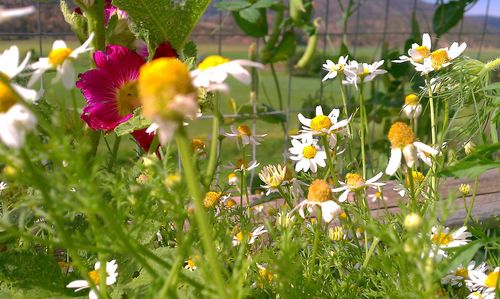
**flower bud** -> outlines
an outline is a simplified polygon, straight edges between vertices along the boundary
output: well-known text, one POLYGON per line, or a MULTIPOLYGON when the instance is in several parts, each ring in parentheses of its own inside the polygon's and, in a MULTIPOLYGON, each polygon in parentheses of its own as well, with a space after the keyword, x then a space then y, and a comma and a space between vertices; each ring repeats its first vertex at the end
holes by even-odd
POLYGON ((476 145, 471 141, 470 141, 466 143, 464 147, 464 152, 465 150, 466 155, 469 155, 475 151, 476 145))
POLYGON ((421 216, 415 213, 409 213, 405 218, 404 223, 403 223, 405 228, 409 231, 415 231, 419 229, 422 224, 422 220, 421 216))
POLYGON ((459 190, 463 197, 464 196, 468 196, 470 194, 471 190, 471 186, 468 184, 461 184, 459 188, 459 190))

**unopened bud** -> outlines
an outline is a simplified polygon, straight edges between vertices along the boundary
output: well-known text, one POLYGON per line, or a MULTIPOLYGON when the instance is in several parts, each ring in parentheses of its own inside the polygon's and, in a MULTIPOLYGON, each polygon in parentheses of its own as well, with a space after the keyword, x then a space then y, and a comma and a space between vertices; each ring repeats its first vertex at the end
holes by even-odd
POLYGON ((464 148, 466 155, 469 155, 475 151, 476 145, 471 141, 470 141, 465 144, 464 148))
POLYGON ((471 186, 468 184, 461 184, 459 188, 459 190, 463 197, 464 196, 468 196, 470 194, 471 190, 471 186))
POLYGON ((415 231, 419 229, 422 224, 422 220, 421 216, 415 213, 409 213, 405 218, 404 223, 404 227, 409 231, 415 231))

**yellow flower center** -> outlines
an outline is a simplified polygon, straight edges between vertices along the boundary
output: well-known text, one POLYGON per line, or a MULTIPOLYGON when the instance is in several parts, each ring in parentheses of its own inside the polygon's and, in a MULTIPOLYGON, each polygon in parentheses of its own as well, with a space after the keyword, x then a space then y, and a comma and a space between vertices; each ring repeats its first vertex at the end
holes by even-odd
POLYGON ((395 122, 391 127, 388 133, 388 138, 393 148, 398 148, 402 149, 406 146, 413 143, 416 139, 415 135, 412 129, 406 124, 402 122, 395 122))
POLYGON ((227 203, 225 204, 227 208, 231 208, 235 206, 237 204, 235 200, 231 199, 229 199, 225 202, 227 203))
POLYGON ((204 70, 221 65, 222 64, 229 62, 230 60, 224 57, 216 55, 211 55, 213 56, 209 56, 202 61, 198 66, 198 69, 203 70, 204 70))
POLYGON ((360 174, 356 173, 348 173, 346 176, 346 182, 350 190, 354 191, 363 187, 364 187, 365 183, 364 179, 363 178, 360 174))
MULTIPOLYGON (((245 236, 243 232, 242 233, 241 231, 236 234, 236 238, 240 244, 243 240, 244 236, 245 236)), ((245 234, 249 240, 252 236, 252 233, 250 232, 245 234)))
POLYGON ((185 64, 175 58, 158 58, 146 64, 141 67, 138 82, 139 97, 143 105, 143 114, 150 118, 157 115, 178 120, 182 120, 184 116, 172 111, 170 107, 171 102, 179 95, 189 95, 195 92, 190 75, 189 70, 185 64))
POLYGON ((234 173, 230 173, 228 176, 228 180, 232 180, 237 179, 237 175, 234 173))
POLYGON ((315 157, 317 152, 317 150, 314 146, 310 145, 309 145, 303 148, 303 154, 304 158, 309 159, 311 159, 315 157))
POLYGON ((241 125, 237 127, 237 130, 241 136, 252 136, 252 134, 251 130, 248 126, 244 125, 241 125))
POLYGON ((415 50, 418 52, 421 57, 421 58, 416 61, 418 62, 422 62, 425 58, 429 57, 430 53, 430 49, 425 46, 418 46, 415 50))
POLYGON ((72 52, 72 49, 68 48, 58 48, 60 49, 55 49, 50 52, 48 56, 49 63, 54 66, 57 66, 61 64, 69 57, 72 52))
POLYGON ((118 111, 121 116, 125 116, 131 114, 137 108, 141 106, 140 100, 138 96, 137 83, 136 81, 130 81, 118 89, 116 93, 116 98, 118 106, 118 111))
POLYGON ((344 212, 342 212, 339 216, 340 219, 345 220, 347 219, 347 214, 344 212))
POLYGON ((485 280, 485 285, 489 288, 494 288, 496 287, 499 275, 499 273, 497 270, 496 272, 492 272, 488 274, 485 280))
POLYGON ((258 270, 259 277, 260 279, 269 282, 267 283, 271 283, 273 279, 273 274, 265 268, 262 268, 258 270))
MULTIPOLYGON (((422 172, 417 171, 413 170, 411 173, 415 187, 417 187, 422 184, 425 179, 425 177, 422 172)), ((405 185, 408 189, 409 188, 411 187, 410 178, 408 174, 407 174, 405 178, 405 185)))
POLYGON ((371 73, 370 69, 365 67, 364 69, 363 67, 363 73, 360 75, 363 77, 369 75, 371 73))
POLYGON ((359 234, 363 234, 365 231, 363 227, 359 227, 356 229, 356 233, 359 234))
POLYGON ((471 186, 468 184, 461 184, 459 188, 460 193, 464 196, 465 196, 469 195, 471 190, 471 186))
POLYGON ((440 69, 444 63, 448 62, 449 61, 449 57, 447 51, 444 49, 440 49, 435 51, 430 54, 431 58, 432 66, 434 69, 440 69))
POLYGON ((340 241, 344 239, 345 238, 345 234, 343 228, 339 226, 337 226, 329 228, 328 235, 330 240, 335 241, 340 241))
POLYGON ((192 259, 188 259, 187 262, 187 266, 189 269, 193 269, 197 266, 196 265, 192 259))
POLYGON ((191 146, 192 150, 196 152, 203 152, 205 148, 205 144, 203 140, 198 138, 194 138, 193 140, 192 138, 191 146))
POLYGON ((88 273, 90 279, 94 285, 98 286, 100 281, 99 274, 99 270, 94 270, 88 273))
POLYGON ((311 130, 321 132, 326 131, 332 126, 332 122, 330 118, 328 116, 322 115, 318 115, 312 119, 310 126, 311 130))
POLYGON ((374 194, 375 199, 379 200, 382 199, 382 193, 380 191, 376 191, 374 194))
POLYGON ((235 165, 237 169, 245 168, 245 170, 248 166, 248 162, 244 159, 239 159, 237 160, 235 165))
POLYGON ((467 279, 469 277, 468 274, 468 270, 465 268, 458 268, 454 273, 455 276, 464 277, 462 278, 467 279))
POLYGON ((446 245, 453 241, 453 236, 452 238, 451 234, 441 233, 434 233, 432 239, 433 242, 438 244, 441 245, 446 245))
POLYGON ((220 192, 210 191, 206 193, 203 203, 206 208, 210 208, 212 207, 219 202, 220 198, 221 198, 222 192, 220 192))
POLYGON ((331 191, 330 187, 326 181, 317 179, 313 181, 309 187, 307 200, 317 202, 323 202, 327 201, 331 199, 331 191))
POLYGON ((405 105, 414 106, 418 105, 419 99, 417 95, 415 94, 408 94, 405 98, 405 105))
POLYGON ((2 81, 8 81, 9 79, 6 75, 0 72, 0 76, 2 79, 0 82, 0 113, 3 113, 8 111, 17 101, 17 97, 12 91, 11 87, 9 86, 5 83, 2 81))

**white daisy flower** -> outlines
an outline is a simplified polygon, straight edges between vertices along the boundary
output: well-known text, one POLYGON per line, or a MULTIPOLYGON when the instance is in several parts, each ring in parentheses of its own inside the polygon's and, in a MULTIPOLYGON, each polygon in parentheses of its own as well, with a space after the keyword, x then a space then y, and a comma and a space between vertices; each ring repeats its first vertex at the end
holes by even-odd
POLYGON ((278 166, 272 165, 267 165, 260 171, 259 176, 263 183, 262 187, 267 190, 266 195, 268 195, 273 192, 277 192, 280 187, 285 183, 286 175, 286 166, 276 165, 278 166))
POLYGON ((325 151, 320 149, 317 145, 317 141, 313 139, 312 135, 303 135, 301 141, 292 138, 291 142, 293 147, 288 150, 292 154, 290 157, 291 160, 298 161, 295 167, 295 171, 302 171, 307 172, 310 168, 315 174, 318 166, 322 167, 326 167, 326 160, 327 156, 325 151))
POLYGON ((466 281, 471 284, 469 288, 472 290, 476 290, 480 293, 482 297, 474 297, 477 298, 486 298, 491 299, 495 298, 495 290, 498 283, 500 267, 496 267, 494 270, 487 274, 481 269, 477 270, 473 270, 469 272, 469 281, 466 281))
POLYGON ((346 182, 339 181, 341 187, 332 189, 333 192, 342 192, 338 200, 342 202, 346 201, 350 192, 355 192, 361 189, 368 187, 377 188, 385 185, 385 183, 376 183, 382 177, 383 173, 379 172, 377 175, 372 178, 365 181, 361 175, 357 173, 348 173, 346 176, 346 182))
POLYGON ((6 183, 2 181, 0 181, 0 194, 6 189, 7 189, 8 186, 7 183, 6 183))
POLYGON ((425 75, 433 71, 437 71, 450 65, 452 60, 453 60, 460 56, 467 46, 465 42, 459 45, 459 44, 455 42, 448 48, 443 48, 433 51, 430 56, 424 59, 423 63, 413 63, 416 67, 416 71, 421 72, 421 75, 425 75))
POLYGON ((385 195, 384 197, 381 191, 380 192, 381 188, 378 189, 380 190, 378 190, 373 193, 368 195, 368 198, 373 202, 387 201, 388 199, 385 195))
POLYGON ((467 283, 467 287, 472 286, 469 279, 469 273, 473 271, 478 271, 484 273, 487 269, 486 263, 482 263, 476 266, 475 261, 471 261, 466 268, 461 265, 454 270, 451 270, 448 275, 447 275, 441 279, 441 284, 449 284, 453 286, 461 286, 465 283, 467 283))
POLYGON ((405 174, 404 184, 396 183, 396 184, 393 189, 395 191, 402 197, 406 197, 405 196, 410 189, 411 187, 411 183, 409 175, 411 175, 409 173, 411 173, 415 190, 418 192, 423 189, 423 184, 425 180, 425 176, 422 172, 414 170, 410 170, 412 171, 408 173, 405 174))
POLYGON ((236 172, 240 172, 244 170, 247 171, 248 171, 252 170, 256 168, 261 164, 256 161, 257 160, 253 160, 249 162, 244 159, 238 159, 234 165, 232 162, 228 162, 230 163, 224 167, 228 169, 232 169, 236 172))
POLYGON ((66 43, 62 40, 56 40, 53 44, 52 49, 48 56, 40 58, 38 62, 32 64, 31 68, 35 70, 28 83, 28 87, 33 86, 47 70, 53 69, 57 70, 57 74, 51 83, 56 83, 62 80, 63 86, 68 90, 75 87, 75 72, 73 64, 73 60, 77 58, 81 54, 91 50, 90 44, 95 34, 91 33, 88 39, 79 47, 74 50, 68 47, 66 43))
MULTIPOLYGON (((28 52, 26 56, 20 64, 19 62, 20 58, 20 54, 19 50, 17 46, 11 46, 10 48, 4 51, 0 56, 0 74, 6 81, 10 81, 22 72, 26 67, 28 63, 31 56, 31 52, 28 52)), ((13 82, 10 82, 11 87, 25 100, 30 102, 34 102, 40 98, 41 94, 38 94, 35 90, 24 88, 13 82)))
POLYGON ((350 85, 355 85, 357 88, 357 84, 361 83, 361 82, 365 83, 373 80, 376 76, 387 73, 387 70, 377 69, 384 64, 384 60, 380 60, 382 61, 377 61, 371 64, 363 63, 359 63, 356 61, 351 61, 346 68, 350 71, 345 72, 346 76, 346 80, 343 81, 343 84, 350 85))
POLYGON ((311 214, 313 213, 315 208, 320 208, 323 220, 327 223, 329 223, 336 217, 342 213, 342 209, 336 202, 332 200, 331 188, 326 181, 322 180, 314 180, 309 187, 307 199, 305 199, 301 202, 293 209, 288 213, 291 214, 297 210, 299 214, 302 218, 306 217, 304 210, 306 209, 311 214))
POLYGON ((9 9, 5 8, 2 6, 0 6, 0 23, 10 20, 10 19, 24 16, 29 15, 35 12, 35 8, 34 6, 30 6, 18 8, 13 8, 9 9))
POLYGON ((233 186, 237 185, 239 181, 238 175, 235 173, 233 172, 228 175, 228 185, 233 186))
POLYGON ((192 258, 190 256, 184 263, 184 268, 191 271, 195 271, 197 268, 196 262, 200 261, 201 257, 198 255, 197 255, 192 258))
MULTIPOLYGON (((264 234, 268 232, 269 231, 265 230, 263 225, 261 225, 253 230, 251 233, 247 233, 247 236, 248 240, 247 244, 253 244, 259 236, 264 234)), ((236 246, 240 244, 243 240, 245 236, 243 232, 239 231, 233 238, 232 242, 233 246, 236 246)))
POLYGON ((24 145, 25 137, 27 133, 35 128, 37 122, 35 117, 32 112, 23 105, 19 104, 13 104, 5 101, 2 94, 3 88, 1 81, 0 83, 0 139, 8 148, 19 149, 24 145))
POLYGON ((329 79, 334 79, 339 73, 341 74, 345 72, 353 72, 345 67, 348 65, 348 56, 340 56, 337 64, 330 60, 326 60, 326 62, 323 66, 323 70, 328 71, 327 75, 323 78, 323 82, 329 79))
MULTIPOLYGON (((117 280, 117 265, 115 260, 106 263, 106 271, 107 275, 106 280, 106 285, 113 285, 117 280)), ((100 270, 99 272, 100 266, 100 262, 96 262, 95 266, 93 271, 89 272, 88 276, 97 289, 99 289, 100 277, 99 278, 100 270)), ((76 288, 75 292, 77 292, 90 287, 90 283, 85 280, 76 280, 69 283, 66 287, 69 288, 76 288)), ((90 290, 89 295, 89 299, 97 299, 98 297, 97 293, 93 290, 90 290)))
POLYGON ((405 103, 403 107, 402 111, 405 116, 410 119, 415 119, 419 117, 422 111, 422 106, 419 102, 419 97, 415 94, 410 94, 405 97, 405 103))
POLYGON ((237 127, 231 126, 231 133, 225 133, 225 136, 235 138, 237 138, 237 140, 241 140, 242 145, 244 146, 250 144, 252 144, 259 145, 263 138, 264 137, 268 135, 266 134, 257 135, 259 134, 253 134, 251 129, 246 125, 241 125, 237 127))
POLYGON ((302 125, 302 134, 293 137, 297 138, 301 138, 305 134, 314 134, 312 135, 328 134, 332 133, 332 135, 346 130, 350 119, 339 121, 338 122, 338 118, 340 113, 340 109, 333 109, 328 115, 324 115, 322 107, 319 104, 316 108, 316 116, 311 119, 305 117, 300 113, 298 114, 298 118, 302 125))
POLYGON ((388 138, 391 143, 391 154, 389 162, 385 172, 389 175, 392 175, 400 168, 402 156, 404 156, 408 168, 412 168, 416 161, 417 157, 417 150, 434 156, 439 153, 437 150, 423 143, 416 141, 416 137, 412 129, 406 124, 402 122, 395 122, 391 127, 388 133, 388 138))
POLYGON ((431 52, 431 39, 429 34, 424 32, 422 40, 422 45, 415 44, 417 43, 412 44, 412 48, 408 50, 408 56, 404 55, 400 56, 400 60, 395 60, 392 62, 399 63, 408 62, 408 61, 412 63, 421 63, 425 60, 424 59, 429 57, 431 52))
POLYGON ((263 68, 264 66, 260 63, 249 60, 231 60, 221 56, 214 55, 206 58, 199 64, 197 69, 191 72, 191 75, 193 79, 193 83, 196 87, 200 87, 212 91, 217 90, 224 91, 228 91, 228 86, 224 82, 227 78, 230 75, 239 81, 247 85, 251 83, 251 74, 243 67, 248 67, 263 68))
POLYGON ((487 289, 486 289, 482 291, 475 291, 471 293, 467 296, 467 299, 494 299, 495 297, 495 290, 487 289))
POLYGON ((443 228, 434 226, 432 227, 431 238, 432 242, 441 249, 447 248, 451 248, 465 245, 471 241, 468 238, 472 236, 471 233, 467 232, 467 227, 462 227, 455 231, 451 232, 448 227, 443 228))

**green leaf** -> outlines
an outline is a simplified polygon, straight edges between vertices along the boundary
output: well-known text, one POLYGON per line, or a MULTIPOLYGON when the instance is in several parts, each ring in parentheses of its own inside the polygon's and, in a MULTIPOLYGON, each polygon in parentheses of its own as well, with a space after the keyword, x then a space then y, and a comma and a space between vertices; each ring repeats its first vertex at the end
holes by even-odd
POLYGON ((135 34, 146 41, 150 48, 154 48, 161 43, 167 41, 180 53, 191 32, 205 11, 211 0, 188 0, 182 1, 160 0, 113 0, 113 4, 119 8, 127 12, 132 23, 131 27, 135 34))
POLYGON ((222 1, 220 2, 219 2, 214 5, 217 9, 225 11, 238 11, 240 10, 248 7, 252 4, 246 1, 222 1))
MULTIPOLYGON (((241 16, 239 12, 233 12, 233 16, 237 24, 242 31, 246 34, 252 37, 264 37, 268 32, 268 26, 265 9, 259 9, 259 18, 255 22, 251 22, 241 16)), ((249 18, 248 12, 246 12, 246 18, 249 18)))
POLYGON ((496 153, 500 150, 500 143, 497 143, 489 145, 478 146, 472 154, 452 165, 446 168, 438 174, 441 176, 448 176, 463 177, 474 178, 491 169, 500 168, 500 161, 493 160, 491 156, 496 153))
POLYGON ((433 29, 435 33, 439 36, 441 36, 455 26, 463 18, 466 6, 470 0, 459 0, 457 1, 452 1, 439 5, 436 10, 433 17, 433 29))
POLYGON ((243 19, 251 23, 256 23, 259 21, 260 17, 260 13, 258 9, 251 7, 247 8, 246 8, 240 11, 239 14, 243 19))
POLYGON ((467 265, 473 258, 476 253, 480 248, 485 245, 480 241, 474 241, 466 245, 458 247, 458 249, 453 256, 453 258, 445 263, 445 267, 440 271, 444 275, 449 272, 456 269, 459 265, 467 265))
POLYGON ((251 6, 254 8, 269 8, 276 4, 279 4, 279 2, 275 0, 260 0, 258 1, 251 6))
POLYGON ((151 121, 150 121, 142 116, 141 112, 141 108, 139 108, 134 111, 134 113, 133 117, 126 121, 118 125, 114 130, 117 136, 121 136, 132 133, 133 131, 146 128, 147 127, 151 124, 151 121))
POLYGON ((87 19, 82 15, 78 14, 71 9, 69 7, 65 0, 60 0, 60 8, 62 13, 65 20, 70 26, 72 30, 76 35, 81 42, 85 41, 87 38, 87 19))
POLYGON ((270 59, 273 63, 281 61, 285 61, 289 59, 295 54, 297 46, 296 37, 295 33, 293 31, 289 31, 284 34, 282 39, 278 46, 274 49, 273 48, 271 59, 270 59))

